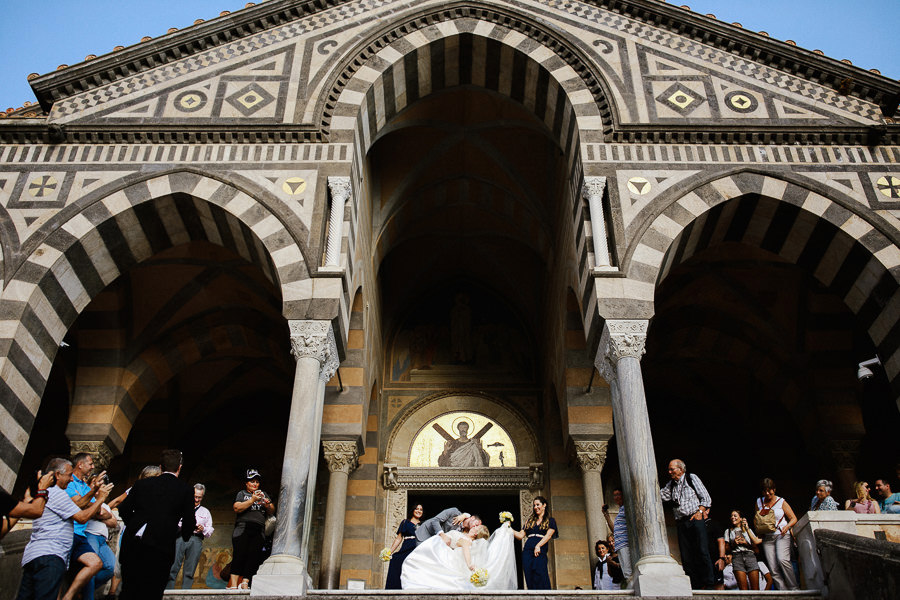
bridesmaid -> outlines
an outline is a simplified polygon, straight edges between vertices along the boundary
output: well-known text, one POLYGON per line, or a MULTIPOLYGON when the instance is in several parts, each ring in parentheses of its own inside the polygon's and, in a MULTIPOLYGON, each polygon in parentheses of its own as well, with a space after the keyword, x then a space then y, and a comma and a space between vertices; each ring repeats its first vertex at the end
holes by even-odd
POLYGON ((528 590, 547 590, 551 589, 548 567, 547 550, 546 546, 552 538, 558 537, 556 520, 550 516, 546 498, 538 495, 533 501, 533 512, 524 525, 524 529, 515 533, 515 537, 520 540, 525 539, 522 554, 524 576, 528 590))
POLYGON ((417 503, 410 512, 407 519, 403 520, 398 527, 397 535, 390 549, 391 555, 385 589, 401 589, 401 573, 403 563, 407 557, 416 547, 416 529, 421 522, 424 512, 423 505, 417 503))

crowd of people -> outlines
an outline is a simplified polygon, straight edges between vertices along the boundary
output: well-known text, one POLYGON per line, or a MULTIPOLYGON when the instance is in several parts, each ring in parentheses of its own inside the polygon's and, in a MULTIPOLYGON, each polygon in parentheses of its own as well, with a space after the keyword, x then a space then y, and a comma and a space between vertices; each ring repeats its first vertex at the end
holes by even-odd
MULTIPOLYGON (((760 494, 755 500, 755 509, 749 521, 740 509, 730 511, 727 527, 723 527, 710 516, 712 498, 699 476, 687 472, 685 462, 675 458, 668 465, 669 481, 659 490, 664 506, 671 508, 675 521, 683 568, 690 579, 692 589, 794 590, 799 588, 799 577, 793 529, 799 518, 788 502, 777 494, 775 482, 769 477, 760 481, 760 494)), ((612 533, 608 540, 596 541, 597 562, 592 574, 593 588, 611 590, 627 586, 631 571, 625 512, 621 490, 615 489, 612 495, 619 508, 614 524, 610 519, 607 505, 601 508, 612 533)), ((893 493, 890 480, 885 477, 875 480, 875 491, 880 499, 871 497, 869 484, 863 480, 854 484, 855 497, 845 500, 844 509, 863 514, 891 513, 900 515, 900 492, 893 493)), ((840 510, 840 505, 831 495, 833 485, 830 480, 818 480, 809 511, 840 510)))
MULTIPOLYGON (((0 497, 3 537, 19 518, 33 518, 31 534, 22 557, 22 577, 17 600, 94 599, 95 591, 112 579, 110 596, 121 590, 121 599, 160 598, 164 589, 173 589, 180 571, 183 589, 191 589, 203 543, 214 531, 211 513, 202 504, 206 489, 200 482, 190 486, 179 479, 183 458, 178 450, 165 450, 158 466, 146 466, 133 486, 117 498, 108 498, 113 488, 104 470, 96 471, 91 454, 79 453, 70 459, 55 458, 39 473, 21 501, 3 493, 0 497), (122 522, 116 553, 108 544, 110 532, 120 526, 112 510, 117 509, 122 522)), ((660 498, 674 515, 683 567, 694 589, 793 590, 799 587, 793 529, 799 518, 789 503, 778 494, 774 480, 763 478, 752 516, 732 509, 725 528, 710 516, 712 498, 698 475, 688 472, 684 462, 676 458, 668 464, 669 481, 660 489, 660 498)), ((546 546, 559 532, 545 498, 536 497, 531 516, 518 532, 507 525, 490 536, 478 517, 448 509, 425 521, 423 505, 417 503, 399 526, 391 550, 386 589, 432 585, 443 554, 414 553, 426 540, 433 546, 461 550, 463 579, 475 568, 471 552, 475 540, 484 540, 485 558, 515 565, 508 557, 513 537, 523 541, 522 568, 528 589, 551 589, 546 546), (426 566, 403 569, 408 557, 426 566), (491 550, 497 533, 505 534, 491 550)), ((248 469, 234 500, 233 560, 221 573, 229 589, 247 588, 270 549, 276 504, 260 487, 262 477, 257 469, 248 469)), ((613 522, 606 504, 601 508, 611 534, 595 543, 597 561, 591 573, 592 586, 600 590, 624 589, 633 575, 623 490, 615 489, 612 496, 619 509, 613 522)), ((854 496, 844 501, 843 509, 862 514, 900 514, 900 492, 893 492, 890 480, 885 477, 874 480, 875 498, 867 481, 855 482, 854 496)), ((818 480, 809 511, 841 510, 841 505, 832 495, 832 481, 818 480)))
MULTIPOLYGON (((162 452, 160 464, 145 467, 134 485, 117 498, 109 499, 113 486, 104 470, 96 471, 91 454, 79 453, 70 459, 54 457, 39 475, 20 502, 4 492, 0 497, 0 510, 3 516, 1 538, 22 518, 33 518, 30 537, 22 556, 22 576, 16 600, 94 600, 95 592, 111 580, 109 596, 125 600, 160 599, 164 590, 174 588, 178 574, 183 571, 182 589, 191 589, 204 540, 212 535, 214 528, 211 514, 202 504, 206 489, 201 482, 191 486, 179 479, 182 466, 182 453, 175 449, 162 452), (109 545, 110 532, 120 528, 116 553, 109 545), (121 529, 114 508, 123 524, 121 529)), ((223 570, 231 589, 246 588, 265 557, 272 527, 266 528, 267 522, 274 518, 275 506, 270 497, 260 489, 260 472, 250 468, 246 473, 244 489, 238 492, 233 504, 236 520, 233 538, 234 558, 230 569, 223 570)))

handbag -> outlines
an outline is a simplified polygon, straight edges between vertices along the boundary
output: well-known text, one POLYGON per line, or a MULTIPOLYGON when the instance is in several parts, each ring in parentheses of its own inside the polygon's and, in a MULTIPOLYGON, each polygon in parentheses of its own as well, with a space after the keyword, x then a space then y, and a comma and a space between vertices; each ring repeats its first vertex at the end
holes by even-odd
POLYGON ((777 532, 777 523, 775 515, 774 504, 772 508, 765 508, 763 498, 759 498, 758 503, 759 506, 754 516, 754 528, 757 533, 763 535, 777 532))

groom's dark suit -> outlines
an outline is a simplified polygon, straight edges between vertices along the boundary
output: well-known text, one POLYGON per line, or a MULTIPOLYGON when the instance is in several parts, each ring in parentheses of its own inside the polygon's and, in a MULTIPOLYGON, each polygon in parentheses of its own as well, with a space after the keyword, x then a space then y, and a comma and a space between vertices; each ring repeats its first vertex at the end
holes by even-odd
POLYGON ((457 517, 462 514, 457 508, 453 507, 444 510, 434 516, 424 521, 416 530, 417 546, 431 537, 441 532, 446 532, 453 528, 453 520, 457 517))
POLYGON ((122 600, 150 598, 157 600, 162 597, 175 553, 175 540, 179 533, 178 522, 182 520, 181 535, 187 542, 195 528, 193 489, 170 472, 161 475, 137 481, 126 498, 119 507, 119 513, 126 525, 122 541, 121 556, 123 588, 121 596, 122 600))

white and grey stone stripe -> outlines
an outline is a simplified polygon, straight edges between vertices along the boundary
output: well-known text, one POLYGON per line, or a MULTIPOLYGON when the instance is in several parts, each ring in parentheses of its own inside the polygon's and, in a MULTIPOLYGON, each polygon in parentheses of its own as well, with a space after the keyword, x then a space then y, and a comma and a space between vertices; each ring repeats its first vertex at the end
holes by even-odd
POLYGON ((751 173, 742 173, 708 183, 683 196, 662 211, 642 234, 627 261, 628 277, 649 285, 653 290, 672 268, 704 249, 721 242, 741 242, 767 250, 805 269, 846 303, 870 336, 884 362, 886 371, 896 392, 900 395, 900 314, 895 310, 900 303, 900 248, 870 222, 841 205, 813 191, 773 177, 751 173))
POLYGON ((350 67, 338 80, 347 82, 340 89, 330 121, 331 141, 336 142, 354 141, 358 151, 364 154, 390 119, 415 101, 437 91, 458 86, 472 85, 502 94, 523 105, 548 127, 567 158, 570 173, 581 167, 579 135, 594 130, 602 137, 605 122, 595 97, 579 73, 552 50, 534 39, 498 24, 472 19, 455 19, 441 22, 433 26, 409 32, 378 52, 350 67))

